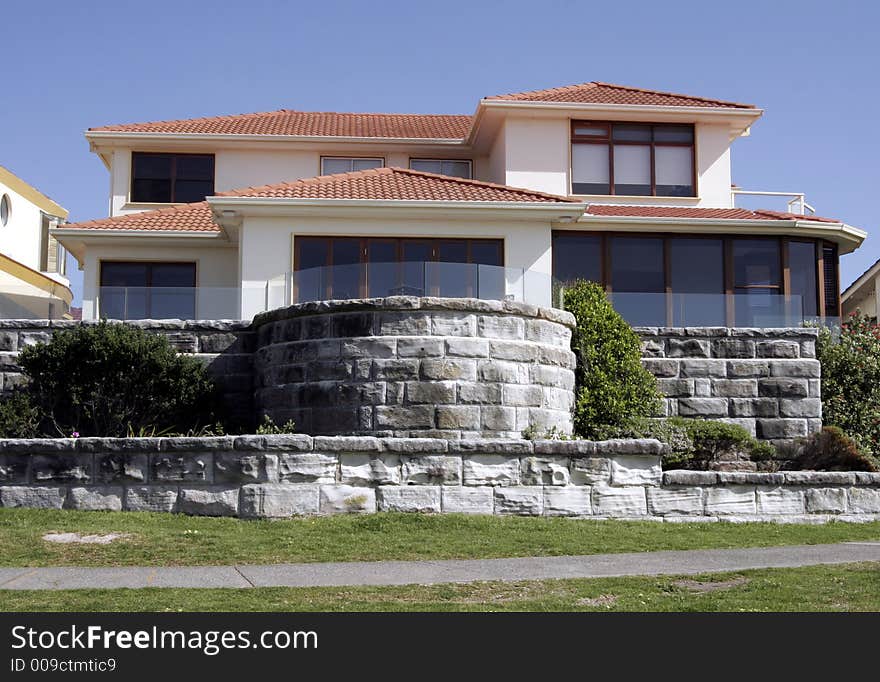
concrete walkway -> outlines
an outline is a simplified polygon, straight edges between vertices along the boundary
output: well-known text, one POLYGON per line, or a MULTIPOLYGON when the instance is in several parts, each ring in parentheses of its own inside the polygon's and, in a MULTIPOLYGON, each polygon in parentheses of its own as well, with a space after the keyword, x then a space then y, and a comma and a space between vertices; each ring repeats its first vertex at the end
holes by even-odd
POLYGON ((494 580, 504 581, 610 577, 637 575, 674 575, 859 562, 880 562, 880 542, 852 542, 837 544, 757 548, 625 553, 597 555, 471 560, 353 562, 327 563, 188 567, 40 568, 0 568, 0 588, 9 590, 162 587, 205 588, 298 587, 375 585, 433 584, 494 580))

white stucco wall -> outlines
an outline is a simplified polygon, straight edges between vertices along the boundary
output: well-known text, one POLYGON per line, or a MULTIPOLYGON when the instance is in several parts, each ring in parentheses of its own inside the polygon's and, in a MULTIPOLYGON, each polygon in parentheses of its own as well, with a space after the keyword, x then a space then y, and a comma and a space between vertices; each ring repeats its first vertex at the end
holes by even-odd
POLYGON ((858 309, 866 316, 878 318, 878 296, 880 296, 880 276, 877 276, 869 283, 861 287, 852 295, 842 301, 842 311, 844 318, 858 309))
POLYGON ((186 262, 196 262, 196 285, 205 289, 197 303, 196 316, 202 319, 238 318, 238 250, 233 246, 215 246, 207 244, 200 246, 176 246, 170 238, 164 245, 141 244, 133 245, 123 238, 116 244, 91 244, 87 250, 83 270, 83 319, 97 319, 99 304, 100 262, 106 260, 186 262))
POLYGON ((10 211, 7 226, 0 226, 0 252, 33 269, 39 270, 40 260, 40 241, 42 218, 40 208, 5 184, 0 181, 0 198, 5 194, 9 196, 10 211))
MULTIPOLYGON (((533 271, 527 281, 529 302, 544 305, 550 305, 551 243, 551 228, 548 222, 457 221, 449 218, 423 220, 419 219, 367 218, 351 219, 312 217, 279 218, 259 217, 246 218, 241 233, 241 260, 243 295, 243 317, 249 317, 263 309, 263 293, 268 282, 277 281, 279 275, 292 270, 294 241, 297 235, 349 236, 440 237, 474 237, 504 239, 504 262, 506 267, 533 271)), ((508 292, 521 298, 523 282, 511 271, 508 278, 508 292)))

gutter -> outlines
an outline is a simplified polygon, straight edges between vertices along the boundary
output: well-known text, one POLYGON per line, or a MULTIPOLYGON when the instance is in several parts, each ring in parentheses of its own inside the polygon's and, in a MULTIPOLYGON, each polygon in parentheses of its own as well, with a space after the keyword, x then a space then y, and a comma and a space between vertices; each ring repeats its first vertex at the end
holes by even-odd
POLYGON ((146 139, 190 141, 205 140, 259 142, 312 142, 325 143, 342 142, 352 144, 385 144, 465 146, 465 138, 407 138, 373 137, 317 136, 250 134, 177 133, 110 131, 86 131, 84 134, 87 140, 142 140, 146 139))
POLYGON ((536 211, 552 211, 557 213, 561 210, 583 213, 588 204, 579 202, 507 202, 485 201, 411 200, 343 199, 267 197, 248 197, 217 196, 206 198, 209 205, 218 207, 231 206, 313 206, 367 208, 431 208, 454 209, 502 209, 536 211))

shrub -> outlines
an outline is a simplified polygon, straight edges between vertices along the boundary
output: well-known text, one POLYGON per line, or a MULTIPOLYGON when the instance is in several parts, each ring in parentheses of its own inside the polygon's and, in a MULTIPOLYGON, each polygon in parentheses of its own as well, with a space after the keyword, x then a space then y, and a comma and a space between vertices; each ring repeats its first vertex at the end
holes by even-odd
POLYGON ((794 458, 787 468, 805 470, 828 471, 880 471, 880 461, 860 447, 856 441, 845 434, 839 427, 827 426, 820 431, 802 440, 797 447, 794 458))
POLYGON ((828 425, 836 426, 855 440, 859 446, 875 456, 880 454, 880 327, 859 313, 852 313, 840 327, 839 339, 827 328, 820 329, 817 347, 817 354, 821 364, 823 422, 828 425))
POLYGON ((0 401, 0 438, 34 438, 40 436, 40 426, 43 416, 41 412, 33 403, 28 392, 24 389, 18 388, 10 395, 0 401))
POLYGON ((577 318, 571 346, 577 357, 576 380, 576 398, 574 410, 574 428, 579 437, 596 438, 601 427, 623 427, 632 420, 657 414, 662 404, 655 379, 641 364, 641 340, 620 315, 613 308, 600 285, 580 280, 564 290, 564 307, 577 318))
POLYGON ((280 426, 276 425, 273 419, 268 414, 264 414, 262 423, 256 428, 256 433, 260 435, 271 435, 290 434, 296 432, 295 422, 293 420, 289 420, 280 426))
POLYGON ((32 404, 42 415, 41 431, 47 435, 68 436, 75 432, 83 436, 103 436, 124 437, 131 433, 158 432, 192 432, 218 421, 219 394, 199 359, 178 354, 165 336, 152 334, 131 326, 103 322, 93 326, 83 326, 56 332, 48 343, 27 347, 20 352, 19 362, 30 381, 26 389, 32 404))

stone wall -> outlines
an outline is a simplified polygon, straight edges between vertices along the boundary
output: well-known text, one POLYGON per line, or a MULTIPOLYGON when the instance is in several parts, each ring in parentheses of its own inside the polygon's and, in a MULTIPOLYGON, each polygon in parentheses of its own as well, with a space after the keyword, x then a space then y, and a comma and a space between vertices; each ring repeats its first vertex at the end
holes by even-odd
MULTIPOLYGON (((210 321, 145 320, 125 322, 129 325, 167 336, 172 345, 181 353, 194 355, 205 363, 210 374, 219 385, 231 418, 247 427, 254 424, 252 355, 255 346, 256 336, 248 322, 215 320, 210 321)), ((0 394, 7 394, 25 381, 18 363, 18 351, 26 346, 48 341, 54 331, 84 325, 94 325, 99 323, 92 321, 45 320, 0 320, 0 394)))
POLYGON ((519 438, 526 428, 571 434, 575 358, 569 347, 574 319, 570 313, 510 302, 435 298, 395 297, 391 298, 307 303, 256 316, 253 326, 257 333, 257 349, 254 356, 256 409, 280 424, 292 418, 302 432, 313 434, 370 434, 403 437, 488 438, 519 438))
POLYGON ((92 510, 164 511, 199 515, 279 518, 289 516, 390 511, 674 520, 769 520, 785 522, 819 522, 834 519, 859 521, 880 519, 880 473, 796 472, 757 474, 676 471, 660 472, 661 443, 653 440, 571 441, 403 439, 393 438, 286 435, 209 438, 45 439, 0 441, 0 506, 92 510))
POLYGON ((821 368, 816 356, 817 329, 704 328, 635 328, 643 343, 643 363, 657 378, 660 389, 665 395, 665 415, 716 419, 741 425, 758 438, 781 444, 821 429, 821 368))

